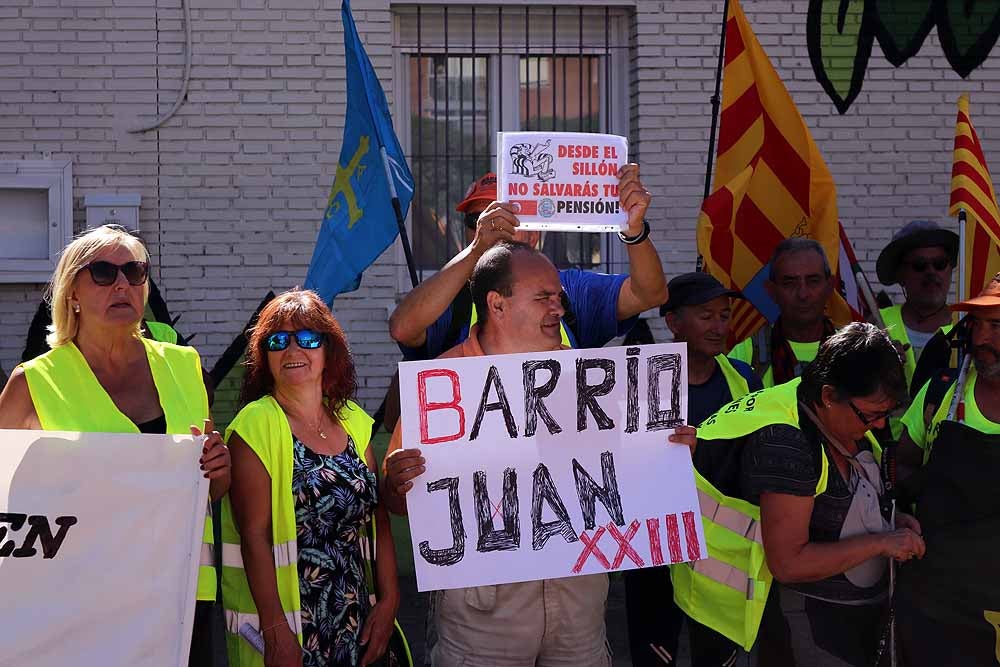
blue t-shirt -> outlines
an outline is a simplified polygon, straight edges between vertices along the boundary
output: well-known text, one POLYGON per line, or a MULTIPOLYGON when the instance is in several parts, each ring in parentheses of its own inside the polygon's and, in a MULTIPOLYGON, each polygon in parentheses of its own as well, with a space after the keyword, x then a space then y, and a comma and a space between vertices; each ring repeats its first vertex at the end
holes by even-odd
MULTIPOLYGON (((688 423, 696 426, 700 424, 721 407, 734 400, 721 369, 716 362, 715 370, 707 382, 699 385, 689 384, 688 391, 688 423)), ((749 365, 741 361, 729 358, 730 363, 747 382, 750 392, 762 389, 762 382, 749 365)))
MULTIPOLYGON (((636 322, 638 315, 620 322, 617 318, 617 308, 620 288, 629 275, 623 274, 613 275, 575 269, 559 271, 561 282, 577 321, 575 328, 577 336, 567 327, 571 341, 576 348, 590 348, 601 347, 614 338, 628 332, 636 322)), ((449 305, 445 311, 427 330, 427 338, 423 346, 416 348, 399 345, 405 360, 433 359, 445 352, 446 338, 451 325, 453 305, 449 305)), ((468 337, 469 325, 464 323, 454 344, 464 341, 468 337)))

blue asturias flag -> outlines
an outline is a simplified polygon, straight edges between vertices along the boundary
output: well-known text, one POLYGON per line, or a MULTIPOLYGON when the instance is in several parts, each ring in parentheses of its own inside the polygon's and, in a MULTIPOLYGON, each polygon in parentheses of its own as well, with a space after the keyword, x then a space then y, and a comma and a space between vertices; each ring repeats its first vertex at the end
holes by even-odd
POLYGON ((317 291, 328 304, 340 293, 357 289, 364 270, 375 261, 397 236, 398 228, 391 197, 389 178, 393 179, 403 218, 413 197, 413 179, 394 131, 386 98, 358 35, 348 0, 342 2, 347 79, 347 112, 341 152, 335 177, 304 287, 317 291))

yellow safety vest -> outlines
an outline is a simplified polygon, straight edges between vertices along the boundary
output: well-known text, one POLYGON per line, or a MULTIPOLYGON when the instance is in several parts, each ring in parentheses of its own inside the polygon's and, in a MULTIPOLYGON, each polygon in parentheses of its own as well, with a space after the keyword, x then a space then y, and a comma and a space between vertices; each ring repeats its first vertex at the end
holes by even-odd
POLYGON ((176 330, 168 324, 150 320, 146 320, 145 324, 153 340, 174 344, 178 344, 178 335, 176 330))
MULTIPOLYGON (((707 559, 671 566, 675 602, 688 616, 722 634, 749 651, 754 644, 773 577, 766 564, 760 525, 760 508, 752 503, 724 495, 695 470, 695 477, 708 552, 707 559)), ((796 391, 800 382, 798 378, 782 385, 748 394, 723 407, 698 427, 698 440, 733 439, 743 437, 768 425, 785 424, 798 428, 799 422, 796 391)), ((830 464, 823 451, 820 478, 817 484, 816 496, 826 490, 830 464)))
MULTIPOLYGON (((291 430, 284 412, 272 396, 268 395, 245 406, 237 415, 226 431, 226 439, 236 432, 257 455, 271 479, 272 545, 279 599, 289 625, 302 642, 301 604, 298 574, 297 539, 294 498, 292 492, 293 446, 291 430)), ((245 622, 260 632, 260 622, 243 566, 239 532, 235 522, 228 495, 222 504, 222 583, 227 633, 226 637, 230 666, 263 666, 263 658, 238 632, 245 622)), ((339 414, 340 424, 354 442, 358 454, 363 461, 369 444, 373 419, 358 405, 349 401, 339 414)))
MULTIPOLYGON (((564 323, 560 319, 560 324, 561 344, 568 348, 576 347, 572 343, 570 339, 564 323)), ((472 305, 469 329, 471 329, 478 321, 478 316, 475 304, 472 305)))
MULTIPOLYGON (((73 342, 68 342, 22 365, 38 418, 43 429, 82 432, 139 433, 136 424, 120 412, 94 375, 82 354, 73 342)), ((153 379, 166 418, 168 434, 188 435, 190 425, 201 425, 209 415, 207 395, 203 382, 199 354, 193 349, 142 338, 153 379)), ((214 566, 212 517, 209 504, 206 513, 198 581, 197 600, 216 600, 217 580, 214 566)))
MULTIPOLYGON (((880 314, 891 339, 899 342, 904 346, 909 346, 905 353, 904 369, 907 386, 911 383, 916 366, 916 360, 914 350, 910 342, 901 311, 902 305, 895 305, 888 308, 880 309, 880 314)), ((948 334, 955 324, 949 324, 938 329, 941 333, 948 334)))
POLYGON ((745 377, 740 374, 732 364, 729 358, 725 355, 720 354, 715 357, 729 389, 732 399, 736 400, 749 393, 749 386, 745 377))

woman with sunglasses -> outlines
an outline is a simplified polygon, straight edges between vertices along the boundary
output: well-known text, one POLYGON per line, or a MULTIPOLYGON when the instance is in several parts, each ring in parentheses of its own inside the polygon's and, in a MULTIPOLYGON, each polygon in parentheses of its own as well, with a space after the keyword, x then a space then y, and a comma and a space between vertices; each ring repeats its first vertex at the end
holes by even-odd
POLYGON ((276 297, 263 309, 250 338, 241 400, 245 405, 226 431, 234 466, 233 489, 223 508, 223 586, 227 620, 230 665, 279 667, 352 667, 371 664, 384 653, 393 629, 399 598, 394 549, 388 518, 378 494, 375 457, 369 443, 373 421, 352 399, 356 389, 355 368, 342 330, 322 300, 312 291, 294 290, 276 297), (377 534, 374 586, 381 597, 371 603, 364 538, 372 516, 377 534), (257 633, 263 637, 263 657, 244 637, 257 633))
MULTIPOLYGON (((16 368, 0 397, 0 428, 59 430, 63 431, 201 435, 200 425, 208 435, 203 446, 201 466, 210 482, 210 496, 216 501, 228 491, 230 476, 229 453, 218 432, 213 430, 199 356, 194 349, 146 339, 141 324, 148 293, 149 254, 141 241, 119 226, 108 225, 84 233, 65 247, 50 283, 48 294, 53 322, 46 340, 52 350, 16 368)), ((212 665, 211 612, 216 595, 211 516, 207 515, 197 593, 197 602, 189 665, 212 665)))
MULTIPOLYGON (((897 512, 893 528, 880 464, 881 450, 870 429, 881 427, 907 393, 901 360, 886 332, 868 323, 851 323, 823 342, 814 361, 806 367, 801 378, 745 397, 723 408, 698 427, 698 455, 719 458, 724 473, 710 481, 721 494, 744 501, 760 511, 743 533, 762 552, 776 585, 765 575, 751 578, 761 582, 752 601, 742 592, 736 596, 749 608, 767 598, 767 608, 756 607, 761 665, 866 666, 874 664, 888 601, 888 559, 905 561, 925 553, 918 522, 910 516, 897 512)), ((711 580, 724 570, 695 569, 694 584, 706 584, 706 594, 728 589, 711 588, 712 582, 699 582, 698 575, 711 580)), ((729 519, 720 513, 707 518, 727 526, 729 519)))

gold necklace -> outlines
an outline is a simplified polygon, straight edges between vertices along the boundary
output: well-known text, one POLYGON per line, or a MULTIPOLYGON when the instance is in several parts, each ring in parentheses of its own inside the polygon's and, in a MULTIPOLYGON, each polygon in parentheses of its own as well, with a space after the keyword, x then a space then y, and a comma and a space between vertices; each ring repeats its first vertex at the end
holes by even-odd
POLYGON ((328 436, 321 428, 320 426, 322 422, 322 415, 319 420, 312 426, 316 432, 322 439, 326 440, 328 436))

